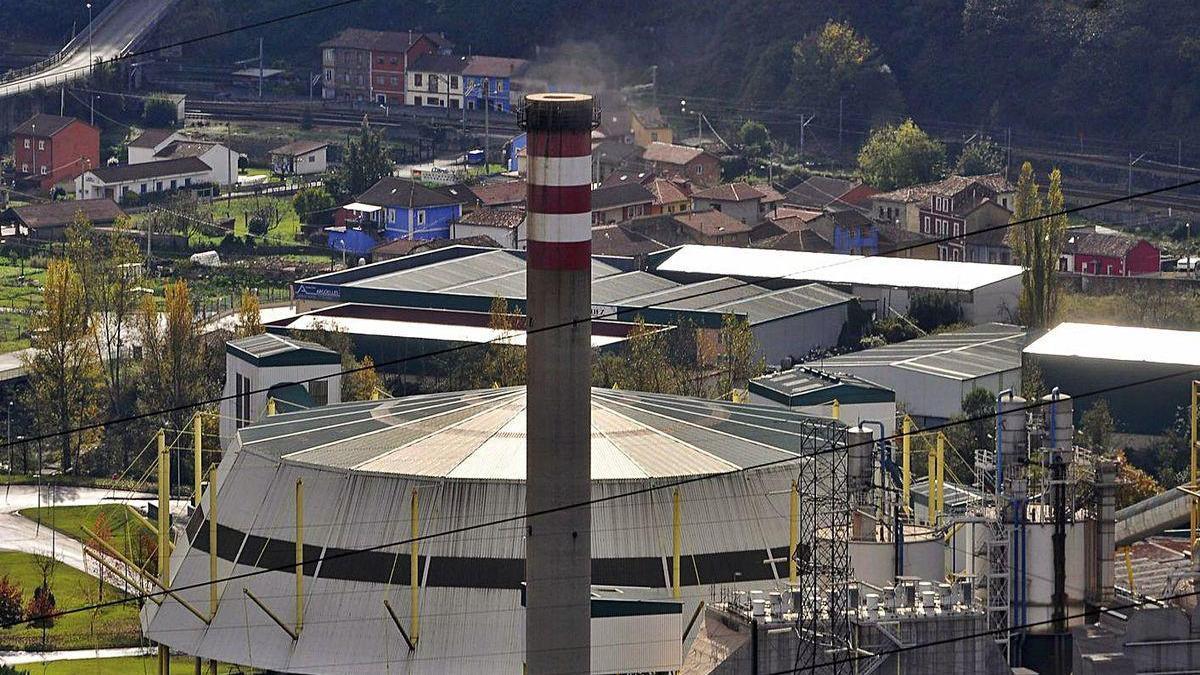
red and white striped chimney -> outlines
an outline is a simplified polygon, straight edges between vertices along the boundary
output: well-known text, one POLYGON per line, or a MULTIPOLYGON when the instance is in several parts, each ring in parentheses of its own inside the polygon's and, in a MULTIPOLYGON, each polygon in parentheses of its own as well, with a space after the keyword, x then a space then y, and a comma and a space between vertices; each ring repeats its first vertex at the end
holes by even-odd
POLYGON ((527 336, 526 602, 526 665, 529 673, 586 673, 590 671, 591 570, 590 507, 583 506, 591 497, 590 475, 591 207, 591 133, 594 115, 591 95, 546 93, 525 97, 524 123, 527 134, 528 178, 527 207, 527 336))

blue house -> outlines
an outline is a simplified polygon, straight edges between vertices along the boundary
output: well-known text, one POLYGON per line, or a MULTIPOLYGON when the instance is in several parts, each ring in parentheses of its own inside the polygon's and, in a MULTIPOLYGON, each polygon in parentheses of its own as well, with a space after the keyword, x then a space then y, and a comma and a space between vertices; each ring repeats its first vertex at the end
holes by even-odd
POLYGON ((518 157, 521 151, 525 150, 527 145, 527 136, 524 132, 508 141, 505 146, 505 160, 508 171, 519 171, 519 162, 518 157))
POLYGON ((356 199, 359 206, 380 207, 369 216, 377 229, 380 242, 398 239, 423 240, 450 238, 450 224, 462 216, 462 205, 469 202, 461 189, 457 195, 450 190, 440 190, 427 187, 415 181, 393 177, 384 177, 356 199))
POLYGON ((376 239, 374 234, 361 227, 347 226, 334 226, 325 228, 329 247, 335 252, 357 257, 366 255, 379 243, 376 239))
POLYGON ((511 112, 512 79, 521 76, 530 63, 526 60, 513 58, 482 56, 473 56, 462 72, 464 83, 464 104, 467 110, 482 110, 487 107, 494 111, 511 112))

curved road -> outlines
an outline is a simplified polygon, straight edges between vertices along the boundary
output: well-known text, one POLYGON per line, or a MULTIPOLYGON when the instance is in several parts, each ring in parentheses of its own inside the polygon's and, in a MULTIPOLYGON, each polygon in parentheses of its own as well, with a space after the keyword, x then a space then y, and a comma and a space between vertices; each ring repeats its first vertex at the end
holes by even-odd
MULTIPOLYGON (((91 59, 100 58, 108 60, 128 53, 139 39, 144 36, 171 7, 176 0, 113 0, 112 4, 94 18, 91 34, 91 59)), ((38 87, 50 86, 86 76, 89 65, 89 31, 86 25, 63 50, 64 57, 36 73, 0 83, 0 98, 38 87)), ((31 4, 30 12, 40 11, 31 4)))

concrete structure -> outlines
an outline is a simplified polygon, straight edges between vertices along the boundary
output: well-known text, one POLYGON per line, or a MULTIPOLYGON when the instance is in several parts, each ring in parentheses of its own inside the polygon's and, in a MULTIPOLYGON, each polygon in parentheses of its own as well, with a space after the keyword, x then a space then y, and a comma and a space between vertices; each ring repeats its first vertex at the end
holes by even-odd
POLYGON ((526 225, 527 219, 523 209, 503 209, 488 207, 482 207, 473 210, 451 223, 450 239, 464 239, 468 237, 487 236, 506 249, 525 249, 527 234, 526 225))
POLYGON ((307 175, 324 173, 328 168, 327 152, 329 144, 315 141, 296 141, 274 149, 269 152, 273 172, 282 175, 307 175))
MULTIPOLYGON (((1075 323, 1061 323, 1023 349, 1024 362, 1038 366, 1045 382, 1052 382, 1068 391, 1102 391, 1118 428, 1124 434, 1159 435, 1174 422, 1178 409, 1190 403, 1190 380, 1197 379, 1195 370, 1200 364, 1200 332, 1075 323)), ((1087 409, 1087 404, 1074 409, 1077 421, 1087 409)))
MULTIPOLYGON (((1006 209, 1012 210, 1015 197, 1014 187, 1000 174, 980 176, 951 176, 942 180, 872 195, 871 213, 877 220, 897 224, 911 231, 944 236, 962 235, 965 231, 963 216, 986 198, 1006 209)), ((960 244, 949 242, 956 249, 960 244)))
POLYGON ((895 392, 897 402, 914 418, 945 421, 962 412, 961 401, 974 388, 982 388, 994 393, 1021 384, 1021 351, 1026 339, 1026 332, 1018 326, 990 323, 958 331, 938 334, 821 360, 812 364, 823 370, 847 373, 887 387, 895 392))
POLYGON ((526 97, 523 123, 528 136, 529 171, 527 204, 529 225, 527 286, 528 348, 527 369, 528 379, 526 513, 526 665, 530 674, 587 673, 590 669, 591 506, 587 505, 590 495, 591 440, 590 433, 591 239, 590 132, 594 125, 595 111, 592 96, 572 94, 534 94, 526 97))
POLYGON ((756 378, 749 381, 749 394, 751 403, 774 404, 808 414, 829 417, 834 415, 835 401, 839 419, 853 426, 864 420, 878 421, 884 425, 884 437, 894 435, 896 427, 896 394, 892 390, 861 378, 800 365, 756 378))
POLYGON ((1011 321, 1018 304, 1022 268, 1012 266, 885 257, 869 257, 792 251, 695 246, 689 245, 651 256, 652 270, 657 274, 681 281, 691 281, 720 276, 730 276, 778 286, 818 282, 843 290, 874 306, 881 317, 893 312, 906 314, 911 298, 921 294, 944 294, 954 299, 962 306, 964 319, 972 323, 1011 321))
POLYGON ((322 97, 327 100, 354 101, 370 101, 385 105, 399 105, 405 102, 406 73, 409 63, 426 54, 435 53, 448 54, 452 44, 442 35, 433 33, 389 32, 352 28, 348 28, 322 44, 322 97))
POLYGON ((306 405, 303 399, 315 406, 338 403, 341 399, 341 355, 320 345, 272 334, 264 334, 231 341, 226 344, 226 377, 221 404, 220 434, 222 447, 229 447, 238 430, 258 420, 267 409, 267 401, 271 398, 292 403, 298 409, 306 405))
POLYGON ((16 127, 12 132, 13 162, 17 180, 35 183, 40 190, 48 190, 54 186, 72 181, 87 169, 100 167, 99 149, 100 139, 99 130, 75 118, 44 114, 37 114, 16 127))
POLYGON ((171 129, 146 129, 127 144, 127 164, 137 164, 154 161, 155 154, 173 142, 186 139, 181 131, 171 129))
POLYGON ((87 199, 106 198, 122 203, 126 200, 128 195, 143 195, 198 186, 213 182, 212 169, 198 157, 191 156, 182 158, 129 165, 118 165, 85 171, 75 182, 75 199, 87 199))

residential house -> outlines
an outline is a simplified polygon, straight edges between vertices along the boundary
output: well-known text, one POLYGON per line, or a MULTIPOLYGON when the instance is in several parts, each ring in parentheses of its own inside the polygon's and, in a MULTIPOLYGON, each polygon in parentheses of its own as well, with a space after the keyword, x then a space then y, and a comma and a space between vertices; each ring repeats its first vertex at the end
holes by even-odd
POLYGON ((668 214, 684 212, 691 208, 691 202, 690 198, 691 188, 686 181, 678 180, 670 180, 652 175, 650 180, 643 182, 645 186, 655 198, 650 211, 655 214, 668 214))
POLYGON ((601 111, 601 118, 598 130, 606 140, 618 143, 633 145, 634 141, 632 130, 632 113, 622 103, 615 106, 607 106, 602 99, 600 103, 601 111))
POLYGON ((625 224, 625 229, 656 243, 671 246, 690 244, 721 245, 726 246, 747 246, 750 241, 751 226, 717 210, 706 210, 656 215, 633 219, 625 224))
POLYGON ((154 155, 171 143, 185 138, 184 134, 180 131, 172 129, 147 129, 127 144, 127 163, 136 164, 155 161, 154 155))
POLYGON ((505 161, 507 172, 515 172, 519 175, 525 175, 526 169, 526 161, 527 133, 522 133, 515 136, 505 143, 503 150, 503 154, 505 161))
POLYGON ((470 186, 470 191, 475 197, 475 206, 482 208, 487 207, 524 207, 527 195, 527 185, 525 180, 508 180, 510 181, 484 183, 477 185, 470 186))
POLYGON ((273 149, 269 153, 272 169, 275 174, 284 175, 307 175, 324 173, 328 167, 327 153, 329 144, 317 141, 296 141, 273 149))
POLYGON ((778 250, 805 252, 828 253, 832 252, 833 248, 832 244, 817 232, 811 229, 803 228, 759 239, 752 240, 751 247, 778 250))
POLYGON ((720 211, 752 227, 773 217, 777 205, 783 201, 783 196, 768 185, 752 185, 742 182, 719 185, 695 192, 692 196, 693 208, 698 211, 711 209, 720 211))
POLYGON ((1083 274, 1114 276, 1137 276, 1157 273, 1160 269, 1160 251, 1146 240, 1132 237, 1104 228, 1073 228, 1067 231, 1060 259, 1060 270, 1083 274))
POLYGON ((457 239, 484 236, 489 238, 505 248, 522 250, 526 248, 526 232, 527 222, 525 209, 482 207, 462 216, 451 224, 451 239, 457 239))
POLYGON ((472 56, 462 72, 465 83, 464 96, 466 108, 470 110, 489 108, 494 111, 509 112, 517 98, 512 84, 522 76, 530 64, 525 59, 487 56, 472 56))
POLYGON ((664 178, 677 178, 685 180, 699 187, 711 187, 720 183, 720 161, 716 156, 700 148, 660 142, 651 142, 642 153, 642 159, 651 171, 664 178))
POLYGON ((39 240, 56 241, 64 239, 66 229, 74 223, 77 214, 80 214, 96 227, 108 227, 126 215, 112 199, 100 198, 101 199, 61 200, 8 208, 0 214, 0 223, 5 231, 39 240))
POLYGON ((99 130, 75 118, 44 114, 36 114, 15 128, 12 132, 15 171, 19 181, 32 183, 42 190, 48 190, 57 185, 71 182, 87 169, 101 167, 99 149, 99 130))
POLYGON ((784 193, 784 204, 810 209, 821 210, 826 208, 841 209, 852 208, 856 209, 869 207, 869 198, 879 191, 858 181, 832 177, 814 175, 784 193))
POLYGON ((468 57, 433 53, 428 53, 409 63, 407 75, 406 104, 429 107, 439 107, 457 110, 462 110, 464 96, 463 73, 469 62, 468 57))
POLYGON ((989 198, 985 198, 964 214, 966 234, 966 259, 971 262, 1006 264, 1012 264, 1012 252, 1007 243, 1007 236, 1010 230, 1007 226, 1012 220, 1012 212, 989 198))
POLYGON ((631 230, 627 224, 598 225, 592 228, 592 254, 600 256, 617 256, 634 258, 639 261, 649 254, 669 248, 669 246, 646 237, 631 230))
POLYGON ((407 68, 410 63, 429 53, 449 54, 452 45, 443 35, 431 33, 387 32, 353 28, 348 28, 322 44, 322 95, 325 100, 356 101, 373 101, 380 104, 401 104, 405 102, 404 94, 407 68))
POLYGON ((374 222, 382 239, 429 239, 450 237, 450 224, 462 216, 462 199, 428 187, 414 181, 389 176, 383 178, 356 199, 356 204, 379 208, 372 211, 374 222))
POLYGON ((673 132, 662 116, 660 110, 656 107, 642 110, 636 110, 632 111, 630 131, 633 137, 633 144, 645 148, 652 143, 659 142, 669 144, 673 143, 673 132))
POLYGON ((170 142, 156 151, 150 161, 155 162, 192 157, 200 158, 210 169, 209 182, 225 186, 237 184, 239 161, 242 155, 219 143, 182 138, 170 142))
POLYGON ((790 206, 778 206, 775 210, 773 216, 758 224, 751 232, 751 242, 782 235, 789 232, 806 230, 809 222, 823 215, 824 211, 811 210, 790 206))
POLYGON ((966 241, 966 215, 987 199, 1006 209, 1010 208, 1015 194, 1013 188, 1003 176, 995 174, 982 176, 954 176, 938 181, 873 195, 872 215, 876 220, 894 224, 909 230, 950 240, 940 244, 942 260, 967 260, 966 241))
POLYGON ((139 199, 143 196, 173 190, 204 186, 208 186, 213 180, 211 168, 197 156, 187 156, 179 158, 133 164, 107 166, 88 170, 76 179, 75 199, 87 199, 108 198, 123 204, 139 199))
POLYGON ((860 212, 852 210, 831 211, 825 212, 807 223, 807 228, 816 232, 831 244, 833 253, 859 255, 873 255, 879 252, 879 234, 874 222, 860 212))
POLYGON ((626 221, 632 218, 649 214, 654 201, 654 195, 638 182, 626 182, 595 189, 591 193, 593 225, 613 224, 626 221))
POLYGON ((642 148, 635 145, 617 140, 606 139, 592 145, 592 177, 593 183, 600 183, 612 174, 642 170, 644 166, 642 148))

